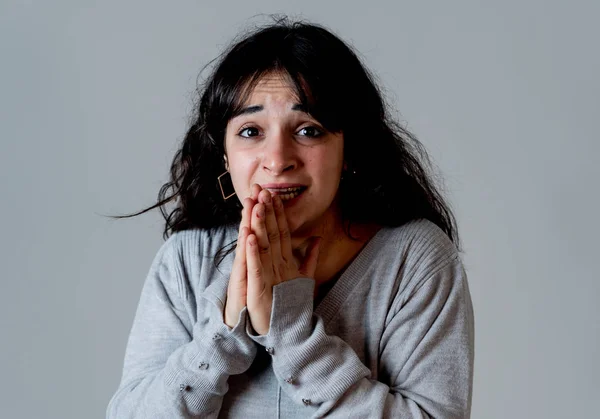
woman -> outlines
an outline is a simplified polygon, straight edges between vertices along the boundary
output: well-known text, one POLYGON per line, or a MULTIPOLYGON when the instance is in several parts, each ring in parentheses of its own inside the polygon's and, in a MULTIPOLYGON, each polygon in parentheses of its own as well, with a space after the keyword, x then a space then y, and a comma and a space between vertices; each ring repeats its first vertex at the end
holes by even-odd
POLYGON ((157 205, 165 215, 167 240, 157 254, 146 280, 127 346, 122 381, 107 410, 108 418, 275 417, 349 417, 464 418, 470 415, 473 363, 473 314, 466 276, 458 254, 458 239, 453 216, 428 177, 425 153, 417 140, 388 118, 381 95, 360 61, 344 42, 320 26, 283 20, 249 34, 223 54, 203 89, 195 120, 172 164, 171 181, 162 187, 157 205), (172 201, 176 207, 168 214, 163 206, 172 201))

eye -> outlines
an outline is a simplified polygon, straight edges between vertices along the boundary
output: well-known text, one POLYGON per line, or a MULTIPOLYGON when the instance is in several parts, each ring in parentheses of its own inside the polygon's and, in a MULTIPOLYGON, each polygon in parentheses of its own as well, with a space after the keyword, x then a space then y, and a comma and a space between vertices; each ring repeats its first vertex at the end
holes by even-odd
POLYGON ((296 133, 302 136, 316 138, 321 136, 325 133, 320 129, 314 126, 307 126, 302 128, 296 133))
POLYGON ((254 127, 248 127, 244 128, 238 132, 238 135, 245 138, 249 138, 257 136, 260 134, 258 128, 254 127))

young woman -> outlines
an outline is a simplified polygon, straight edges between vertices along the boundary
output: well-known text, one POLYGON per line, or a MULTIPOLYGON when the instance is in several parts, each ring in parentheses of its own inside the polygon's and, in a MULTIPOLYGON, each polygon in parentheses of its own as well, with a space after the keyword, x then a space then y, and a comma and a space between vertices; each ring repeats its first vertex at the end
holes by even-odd
POLYGON ((172 164, 170 181, 161 190, 157 205, 166 217, 165 241, 148 274, 127 346, 122 381, 108 407, 107 418, 278 417, 345 417, 464 418, 470 415, 474 349, 474 320, 466 276, 460 258, 454 217, 429 177, 426 153, 414 137, 390 119, 373 79, 347 44, 321 26, 281 21, 247 35, 223 54, 203 88, 195 118, 172 164), (175 203, 170 213, 163 207, 175 203))

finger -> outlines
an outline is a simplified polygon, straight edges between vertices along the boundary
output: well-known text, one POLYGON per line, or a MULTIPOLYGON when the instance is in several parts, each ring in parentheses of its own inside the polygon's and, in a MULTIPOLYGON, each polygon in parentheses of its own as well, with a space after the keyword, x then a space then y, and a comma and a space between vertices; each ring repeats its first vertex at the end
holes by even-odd
POLYGON ((265 223, 265 219, 266 213, 265 208, 265 204, 259 202, 253 208, 251 220, 251 231, 255 236, 257 241, 258 249, 263 267, 267 267, 272 265, 270 253, 270 246, 265 223))
POLYGON ((319 237, 313 237, 306 252, 306 255, 300 268, 299 267, 299 272, 303 277, 312 278, 314 279, 314 275, 316 270, 318 259, 321 241, 322 239, 319 237))
POLYGON ((253 184, 251 187, 251 191, 250 198, 251 198, 255 201, 259 200, 258 199, 258 196, 260 192, 262 189, 259 184, 253 184))
MULTIPOLYGON (((250 223, 252 211, 253 208, 256 203, 256 201, 249 197, 248 197, 243 200, 242 219, 240 223, 240 234, 243 227, 250 229, 250 223)), ((238 238, 239 240, 239 235, 238 238)))
POLYGON ((273 198, 268 190, 262 190, 259 196, 259 201, 263 202, 265 206, 265 223, 267 235, 269 242, 272 262, 274 267, 274 273, 278 274, 278 280, 283 278, 279 278, 280 274, 277 267, 281 264, 281 249, 279 228, 278 227, 273 205, 273 198))
POLYGON ((225 322, 229 327, 234 327, 238 320, 239 314, 247 302, 247 274, 246 251, 246 241, 249 230, 247 227, 243 227, 240 233, 240 237, 237 243, 233 265, 227 289, 227 298, 224 312, 225 322))
POLYGON ((280 197, 276 195, 273 200, 274 211, 279 232, 281 254, 284 260, 289 262, 289 261, 293 260, 293 257, 291 241, 291 235, 288 226, 283 203, 280 197))
POLYGON ((237 243, 235 253, 235 258, 233 264, 228 290, 228 295, 230 290, 233 292, 241 291, 237 294, 231 296, 233 297, 239 297, 243 296, 245 298, 246 293, 247 279, 246 243, 249 232, 248 227, 243 227, 240 233, 240 237, 237 243))
POLYGON ((264 270, 261 264, 257 237, 251 233, 247 239, 246 252, 246 256, 248 263, 248 312, 251 324, 253 328, 258 334, 263 335, 269 332, 272 297, 271 288, 266 282, 264 278, 264 270))
POLYGON ((249 234, 246 240, 246 244, 245 248, 246 252, 248 287, 248 299, 249 306, 254 305, 264 293, 266 288, 266 285, 264 281, 263 268, 261 262, 258 241, 256 235, 252 234, 249 234))

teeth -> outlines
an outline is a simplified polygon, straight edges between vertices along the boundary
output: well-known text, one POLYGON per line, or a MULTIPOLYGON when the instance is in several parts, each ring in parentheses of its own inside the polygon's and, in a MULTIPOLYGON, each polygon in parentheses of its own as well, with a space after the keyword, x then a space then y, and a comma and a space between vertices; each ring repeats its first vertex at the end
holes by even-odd
POLYGON ((292 199, 296 197, 301 193, 300 188, 289 188, 287 189, 292 189, 294 190, 290 193, 284 194, 279 195, 282 201, 288 200, 292 199))
POLYGON ((303 188, 299 187, 290 187, 288 188, 275 188, 271 189, 274 191, 283 192, 292 192, 297 191, 303 188))
POLYGON ((291 194, 299 192, 303 190, 305 188, 301 187, 291 187, 287 188, 267 188, 273 193, 279 194, 282 198, 287 194, 291 194))
POLYGON ((302 193, 306 188, 302 186, 298 187, 278 188, 267 188, 270 192, 279 196, 282 201, 290 200, 296 197, 302 193))

